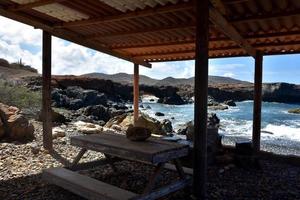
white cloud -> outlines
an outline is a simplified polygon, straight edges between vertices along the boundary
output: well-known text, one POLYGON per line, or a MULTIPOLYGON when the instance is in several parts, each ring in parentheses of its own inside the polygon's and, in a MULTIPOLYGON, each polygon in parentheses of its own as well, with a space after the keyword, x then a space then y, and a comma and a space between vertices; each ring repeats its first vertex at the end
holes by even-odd
MULTIPOLYGON (((70 74, 77 75, 94 72, 101 72, 111 74, 120 72, 133 73, 133 64, 129 62, 98 52, 92 50, 76 44, 72 43, 53 37, 52 44, 52 74, 70 74)), ((41 50, 42 34, 41 30, 34 29, 34 28, 0 16, 0 26, 5 28, 0 29, 0 57, 5 58, 11 62, 15 62, 22 58, 23 63, 28 64, 37 69, 41 74, 41 60, 42 54, 41 50)), ((141 67, 140 73, 142 74, 161 79, 170 76, 178 78, 186 78, 194 76, 194 69, 195 71, 194 61, 183 61, 179 62, 153 63, 152 69, 141 67)), ((231 77, 235 76, 234 72, 243 68, 244 64, 226 64, 221 65, 210 62, 209 70, 209 74, 222 76, 223 75, 231 77)))
POLYGON ((226 72, 228 73, 224 73, 223 76, 226 77, 234 78, 235 76, 235 74, 230 72, 226 72))

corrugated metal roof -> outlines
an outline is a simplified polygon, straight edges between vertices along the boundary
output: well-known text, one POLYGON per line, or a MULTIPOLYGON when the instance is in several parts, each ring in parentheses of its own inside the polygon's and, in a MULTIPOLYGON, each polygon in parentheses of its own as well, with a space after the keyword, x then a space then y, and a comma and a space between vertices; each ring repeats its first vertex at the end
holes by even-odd
MULTIPOLYGON (((148 6, 153 8, 154 7, 158 5, 162 5, 163 6, 169 3, 175 4, 180 0, 98 0, 100 1, 111 6, 112 7, 123 12, 125 12, 129 10, 132 11, 134 11, 139 8, 139 9, 143 9, 148 6)), ((187 1, 189 0, 185 0, 187 1)))
POLYGON ((54 17, 63 21, 66 22, 74 21, 79 20, 87 19, 90 17, 87 15, 82 13, 68 7, 60 4, 58 3, 52 3, 54 4, 50 4, 33 8, 35 10, 50 16, 54 17))
MULTIPOLYGON (((60 3, 40 5, 40 7, 28 8, 22 10, 21 14, 39 20, 51 25, 52 30, 65 34, 76 34, 83 43, 87 41, 91 42, 93 46, 105 47, 111 51, 133 58, 144 60, 148 62, 174 60, 195 59, 195 38, 196 14, 194 8, 194 1, 177 0, 73 0, 71 1, 60 1, 60 3)), ((300 53, 300 0, 266 0, 262 1, 252 0, 237 1, 233 0, 215 0, 216 8, 222 8, 222 15, 254 49, 261 50, 266 54, 300 53), (224 5, 218 6, 220 2, 224 5)), ((246 51, 224 34, 221 29, 211 24, 209 35, 210 39, 209 52, 210 57, 226 57, 247 55, 246 51)), ((0 6, 17 7, 14 2, 21 4, 33 2, 33 0, 0 1, 0 6)), ((19 10, 14 13, 20 14, 19 10)))

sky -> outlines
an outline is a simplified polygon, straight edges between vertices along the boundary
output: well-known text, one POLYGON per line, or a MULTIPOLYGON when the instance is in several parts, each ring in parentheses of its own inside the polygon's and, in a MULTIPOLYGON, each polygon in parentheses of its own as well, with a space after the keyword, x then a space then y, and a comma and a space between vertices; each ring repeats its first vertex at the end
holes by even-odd
MULTIPOLYGON (((52 38, 52 73, 56 75, 69 74, 78 75, 95 72, 100 72, 110 74, 121 72, 133 74, 133 64, 129 62, 107 55, 55 37, 52 38)), ((0 58, 4 58, 10 62, 16 62, 21 59, 23 63, 30 65, 35 68, 41 73, 41 67, 42 63, 41 58, 42 32, 40 30, 0 16, 0 58)), ((263 69, 263 82, 286 82, 300 84, 300 54, 293 55, 271 56, 264 56, 263 69)), ((254 59, 250 57, 238 57, 234 58, 221 58, 209 60, 209 75, 224 76, 238 79, 253 82, 254 70, 254 59)), ((142 66, 139 73, 155 78, 160 79, 171 76, 177 78, 188 78, 194 76, 194 61, 182 61, 176 62, 153 63, 151 70, 142 66)))

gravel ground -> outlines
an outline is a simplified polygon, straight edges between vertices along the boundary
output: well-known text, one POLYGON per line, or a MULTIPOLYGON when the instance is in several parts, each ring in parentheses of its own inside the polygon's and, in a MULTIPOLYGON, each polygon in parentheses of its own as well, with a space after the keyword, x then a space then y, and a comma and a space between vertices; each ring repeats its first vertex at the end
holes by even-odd
MULTIPOLYGON (((258 199, 265 200, 300 200, 300 167, 269 160, 261 160, 261 169, 245 169, 239 168, 232 164, 224 166, 213 166, 208 168, 208 181, 207 188, 208 199, 223 199, 254 200, 258 199)), ((41 124, 34 121, 36 140, 25 144, 0 143, 0 200, 36 199, 57 200, 76 200, 82 198, 60 188, 46 183, 42 181, 41 176, 42 169, 59 166, 63 166, 42 149, 41 124)), ((114 172, 109 165, 105 165, 89 170, 81 171, 80 173, 118 186, 125 189, 140 193, 143 189, 153 169, 151 166, 144 165, 128 161, 116 162, 117 172, 114 172)), ((80 149, 70 146, 68 136, 76 134, 71 130, 66 133, 66 137, 58 138, 54 140, 54 147, 62 157, 72 160, 80 149)), ((156 186, 157 187, 176 179, 176 173, 168 171, 163 171, 160 180, 156 186)), ((102 154, 95 152, 89 151, 83 158, 82 162, 103 158, 102 154)), ((165 198, 166 199, 187 199, 182 190, 165 198)))

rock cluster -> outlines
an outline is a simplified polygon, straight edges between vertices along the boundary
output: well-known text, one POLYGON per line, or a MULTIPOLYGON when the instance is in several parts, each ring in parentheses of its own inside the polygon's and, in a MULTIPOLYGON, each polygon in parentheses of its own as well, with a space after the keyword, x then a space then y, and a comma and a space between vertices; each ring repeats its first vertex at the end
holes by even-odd
POLYGON ((300 108, 297 109, 296 107, 296 109, 292 109, 288 110, 289 113, 298 114, 300 114, 300 108))
MULTIPOLYGON (((163 128, 163 125, 157 120, 143 113, 141 113, 138 119, 135 123, 135 126, 140 127, 146 128, 150 130, 151 134, 162 135, 167 135, 166 128, 163 128)), ((128 128, 128 127, 133 126, 134 122, 133 115, 132 113, 124 113, 124 114, 116 116, 112 118, 106 123, 105 127, 125 132, 128 128)))
POLYGON ((7 138, 11 140, 21 140, 32 139, 34 135, 34 128, 32 124, 21 114, 20 115, 20 111, 18 108, 0 103, 0 138, 6 137, 7 138))

